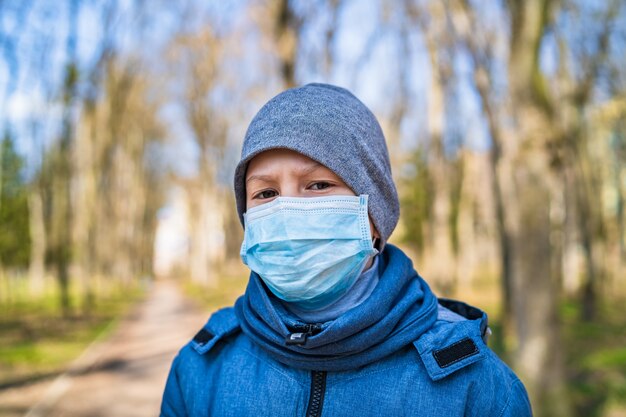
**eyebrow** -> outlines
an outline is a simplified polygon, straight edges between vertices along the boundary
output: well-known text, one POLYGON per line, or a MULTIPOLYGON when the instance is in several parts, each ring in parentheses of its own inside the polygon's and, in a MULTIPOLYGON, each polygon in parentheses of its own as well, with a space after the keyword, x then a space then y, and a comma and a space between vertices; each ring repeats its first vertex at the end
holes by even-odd
MULTIPOLYGON (((308 166, 304 168, 298 168, 297 170, 299 175, 307 175, 321 168, 325 168, 324 165, 317 162, 313 162, 308 166)), ((274 180, 273 176, 260 174, 258 175, 252 175, 246 179, 246 183, 257 180, 258 181, 272 182, 274 180)))
POLYGON ((270 182, 274 179, 271 176, 267 175, 253 175, 246 179, 246 183, 256 180, 259 181, 263 181, 270 182))

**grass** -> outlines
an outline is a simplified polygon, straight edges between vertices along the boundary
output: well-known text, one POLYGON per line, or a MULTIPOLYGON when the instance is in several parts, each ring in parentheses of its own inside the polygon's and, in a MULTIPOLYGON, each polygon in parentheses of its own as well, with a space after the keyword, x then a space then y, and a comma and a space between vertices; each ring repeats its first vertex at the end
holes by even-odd
MULTIPOLYGON (((11 303, 0 304, 2 312, 0 318, 0 388, 24 384, 36 380, 53 376, 59 373, 95 339, 113 328, 112 324, 142 295, 139 288, 130 289, 115 289, 102 296, 96 298, 88 311, 84 313, 73 311, 67 315, 62 314, 58 306, 57 297, 52 293, 35 300, 21 299, 11 303)), ((80 305, 75 294, 72 298, 73 305, 80 305)))
POLYGON ((566 364, 569 392, 576 411, 582 416, 626 415, 626 317, 623 313, 623 300, 605 300, 599 306, 596 320, 589 322, 581 322, 578 318, 580 314, 580 306, 574 302, 566 302, 562 308, 564 344, 567 348, 566 364), (608 409, 615 410, 620 409, 623 414, 609 413, 608 409))

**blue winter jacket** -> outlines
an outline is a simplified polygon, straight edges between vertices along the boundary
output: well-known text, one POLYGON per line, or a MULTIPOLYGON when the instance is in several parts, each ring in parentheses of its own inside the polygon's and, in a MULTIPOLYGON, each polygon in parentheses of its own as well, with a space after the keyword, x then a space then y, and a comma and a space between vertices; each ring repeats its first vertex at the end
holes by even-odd
POLYGON ((459 302, 436 298, 413 268, 410 260, 397 248, 387 245, 382 255, 379 284, 367 300, 335 320, 325 323, 303 323, 284 308, 264 286, 261 280, 253 273, 245 293, 234 306, 214 313, 201 331, 180 352, 173 363, 163 397, 161 416, 325 416, 416 416, 425 417, 498 416, 525 417, 533 415, 524 386, 515 375, 486 345, 487 317, 482 311, 459 302))

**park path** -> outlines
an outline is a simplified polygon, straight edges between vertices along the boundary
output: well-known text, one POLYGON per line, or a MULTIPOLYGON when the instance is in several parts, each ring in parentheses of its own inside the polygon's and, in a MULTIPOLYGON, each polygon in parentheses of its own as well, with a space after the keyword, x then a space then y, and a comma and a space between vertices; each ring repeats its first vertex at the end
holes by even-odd
POLYGON ((74 417, 78 416, 101 417, 107 416, 130 417, 158 416, 161 397, 170 364, 177 352, 201 327, 207 319, 207 312, 203 312, 185 297, 174 283, 158 280, 150 290, 148 297, 121 321, 108 339, 92 344, 74 364, 71 371, 44 385, 17 390, 4 399, 11 401, 14 411, 25 410, 28 417, 74 417), (26 402, 27 408, 21 408, 26 402))

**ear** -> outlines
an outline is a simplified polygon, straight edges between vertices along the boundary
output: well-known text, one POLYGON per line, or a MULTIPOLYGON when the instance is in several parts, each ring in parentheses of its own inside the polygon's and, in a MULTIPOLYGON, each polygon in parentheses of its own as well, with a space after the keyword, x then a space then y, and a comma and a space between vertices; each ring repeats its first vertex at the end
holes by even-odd
POLYGON ((373 247, 380 251, 381 251, 381 240, 380 235, 378 231, 370 218, 370 228, 372 235, 372 241, 373 247))

